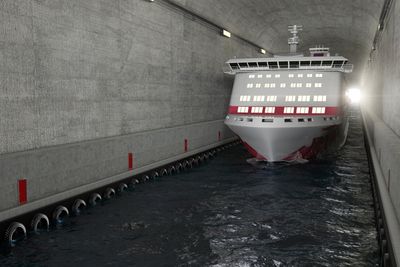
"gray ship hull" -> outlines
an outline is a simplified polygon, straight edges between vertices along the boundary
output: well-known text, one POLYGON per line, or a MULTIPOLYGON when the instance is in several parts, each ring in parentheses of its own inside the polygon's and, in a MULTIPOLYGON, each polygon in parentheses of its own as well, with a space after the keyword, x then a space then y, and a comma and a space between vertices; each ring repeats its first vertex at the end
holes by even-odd
POLYGON ((241 138, 250 152, 259 160, 264 160, 269 162, 284 161, 290 161, 304 159, 310 159, 315 157, 321 152, 332 146, 337 147, 344 142, 346 134, 345 127, 348 122, 337 121, 335 122, 322 120, 314 122, 310 125, 304 126, 303 123, 292 123, 289 127, 283 123, 279 126, 275 123, 269 127, 266 123, 262 123, 262 118, 253 118, 252 122, 247 124, 242 122, 239 123, 235 118, 228 118, 225 122, 227 126, 241 138), (260 124, 255 120, 260 119, 260 124))

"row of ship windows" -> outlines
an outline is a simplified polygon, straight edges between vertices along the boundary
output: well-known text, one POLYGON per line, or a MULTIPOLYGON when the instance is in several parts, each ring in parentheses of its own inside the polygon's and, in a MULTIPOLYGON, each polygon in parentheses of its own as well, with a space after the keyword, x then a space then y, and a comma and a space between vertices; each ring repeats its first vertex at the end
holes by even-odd
MULTIPOLYGON (((294 78, 295 76, 299 78, 307 77, 308 78, 312 78, 313 76, 313 74, 306 74, 306 76, 303 74, 296 74, 298 75, 292 74, 288 74, 289 79, 290 78, 294 78)), ((264 76, 265 75, 260 74, 256 75, 254 74, 250 74, 249 77, 250 79, 259 78, 264 78, 264 76)), ((266 75, 265 76, 267 78, 273 78, 271 77, 280 78, 281 76, 281 74, 277 74, 273 75, 272 74, 268 74, 266 75)), ((322 78, 324 74, 318 73, 314 75, 316 76, 314 77, 321 78, 322 78)))
MULTIPOLYGON (((238 107, 237 112, 240 113, 244 113, 263 114, 261 113, 270 114, 274 114, 275 112, 275 107, 251 107, 251 110, 250 107, 238 107)), ((286 114, 309 114, 310 110, 310 107, 284 107, 284 109, 283 113, 286 114)), ((312 107, 311 109, 311 113, 314 114, 325 114, 327 108, 323 107, 312 107)))
MULTIPOLYGON (((312 118, 298 118, 297 121, 300 122, 312 122, 315 120, 312 118)), ((264 118, 263 117, 262 122, 267 123, 272 123, 274 122, 274 118, 264 118)), ((339 118, 337 117, 324 117, 323 120, 326 121, 331 120, 331 121, 335 120, 339 120, 339 118)), ((284 118, 284 122, 286 123, 295 121, 295 119, 291 118, 284 118)), ((240 117, 238 118, 234 118, 235 121, 244 121, 244 118, 240 117)), ((247 118, 246 121, 249 122, 253 122, 253 118, 247 118)))
MULTIPOLYGON (((262 84, 260 83, 252 84, 254 83, 248 83, 247 86, 247 88, 262 88, 262 84)), ((301 88, 303 87, 303 83, 291 83, 289 84, 291 88, 301 88)), ((275 83, 265 83, 264 86, 264 88, 276 88, 277 84, 275 83)), ((314 87, 317 88, 322 88, 322 83, 314 83, 314 87)), ((280 88, 286 88, 288 84, 284 83, 280 83, 280 88)), ((313 84, 311 83, 305 83, 305 87, 307 88, 311 88, 313 84)))
MULTIPOLYGON (((285 101, 288 102, 295 102, 296 100, 300 102, 310 102, 311 96, 309 95, 303 95, 299 96, 292 95, 288 96, 285 96, 285 101)), ((263 96, 257 95, 259 96, 253 96, 253 100, 251 101, 258 102, 265 102, 263 101, 272 102, 276 102, 277 100, 277 96, 263 96)), ((326 102, 327 100, 327 96, 325 95, 317 95, 313 96, 313 101, 316 102, 326 102)), ((243 95, 241 96, 240 97, 240 102, 250 102, 251 100, 251 96, 249 95, 243 95)))

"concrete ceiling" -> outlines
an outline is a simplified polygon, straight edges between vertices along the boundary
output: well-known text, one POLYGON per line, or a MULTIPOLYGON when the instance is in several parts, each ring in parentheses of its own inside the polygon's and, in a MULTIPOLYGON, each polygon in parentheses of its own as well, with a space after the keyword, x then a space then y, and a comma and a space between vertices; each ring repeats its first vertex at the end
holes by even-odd
POLYGON ((300 35, 301 40, 300 51, 307 51, 309 47, 321 44, 330 47, 333 55, 337 53, 348 58, 354 64, 355 72, 352 79, 358 79, 360 73, 369 56, 384 0, 175 0, 180 4, 228 29, 228 30, 264 47, 268 51, 275 53, 288 51, 287 40, 289 34, 286 26, 294 24, 303 25, 304 30, 300 35))

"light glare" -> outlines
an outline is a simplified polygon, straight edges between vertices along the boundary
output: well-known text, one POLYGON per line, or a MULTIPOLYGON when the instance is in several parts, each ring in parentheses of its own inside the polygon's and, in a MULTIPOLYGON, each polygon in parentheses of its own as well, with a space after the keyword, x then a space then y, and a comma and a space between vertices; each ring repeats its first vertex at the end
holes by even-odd
POLYGON ((361 100, 361 90, 357 88, 351 88, 347 90, 346 95, 350 101, 351 103, 356 104, 360 102, 361 100))

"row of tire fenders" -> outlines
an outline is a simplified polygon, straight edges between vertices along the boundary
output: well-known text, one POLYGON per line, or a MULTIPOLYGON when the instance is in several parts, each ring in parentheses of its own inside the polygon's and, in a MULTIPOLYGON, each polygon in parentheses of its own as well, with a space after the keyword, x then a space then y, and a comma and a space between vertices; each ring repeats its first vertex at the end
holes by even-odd
MULTIPOLYGON (((62 225, 69 216, 79 216, 88 206, 92 208, 104 201, 114 198, 117 194, 120 195, 129 190, 133 191, 137 185, 156 180, 161 177, 176 174, 199 165, 211 158, 215 157, 216 153, 224 150, 240 143, 242 141, 235 141, 230 143, 190 157, 149 172, 140 176, 135 176, 127 183, 121 182, 116 188, 108 187, 101 194, 97 192, 91 194, 87 197, 88 205, 85 200, 79 198, 74 201, 69 210, 66 206, 60 205, 55 208, 51 214, 51 219, 45 213, 38 213, 34 215, 29 226, 30 233, 34 234, 49 231, 51 225, 56 226, 62 225)), ((27 238, 28 234, 27 227, 23 224, 14 220, 8 227, 5 233, 5 245, 9 247, 14 247, 18 242, 27 238)))

